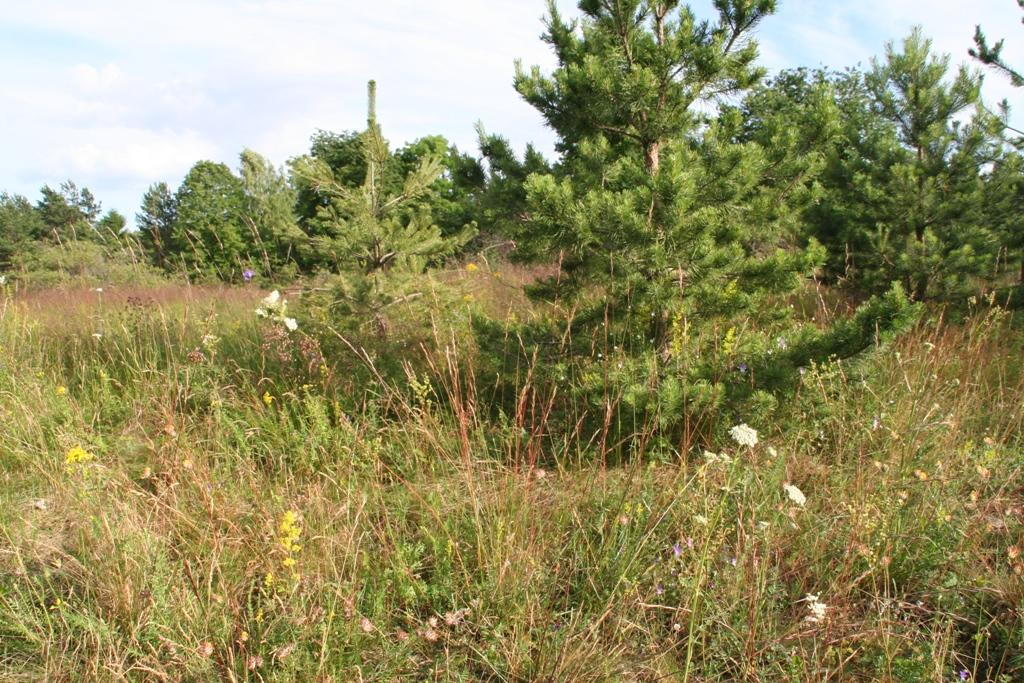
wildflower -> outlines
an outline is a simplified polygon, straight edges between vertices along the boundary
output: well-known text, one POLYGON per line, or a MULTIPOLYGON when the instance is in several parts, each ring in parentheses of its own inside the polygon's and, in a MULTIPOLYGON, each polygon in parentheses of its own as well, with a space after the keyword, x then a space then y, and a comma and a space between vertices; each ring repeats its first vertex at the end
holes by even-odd
POLYGON ((881 420, 879 416, 875 416, 872 421, 872 431, 876 431, 882 426, 881 420))
POLYGON ((682 556, 683 548, 681 544, 678 542, 672 546, 673 555, 678 558, 682 556))
POLYGON ((758 434, 754 429, 745 424, 741 424, 730 428, 730 436, 741 446, 755 447, 758 443, 758 434))
POLYGON ((67 388, 64 386, 58 386, 55 391, 56 395, 61 397, 66 396, 67 392, 67 388))
POLYGON ((245 282, 251 282, 255 275, 255 272, 251 269, 247 269, 243 271, 242 275, 245 282))
POLYGON ((366 617, 362 617, 360 624, 361 630, 365 633, 370 633, 374 631, 375 627, 371 621, 366 617))
POLYGON ((805 375, 807 371, 805 367, 799 367, 798 369, 798 373, 802 376, 804 376, 805 375))
POLYGON ((1021 554, 1021 549, 1015 545, 1008 548, 1008 555, 1011 560, 1016 560, 1021 554))
POLYGON ((801 507, 804 507, 806 500, 805 494, 797 487, 787 482, 783 487, 787 495, 792 502, 801 507))
POLYGON ((959 671, 958 675, 960 680, 963 681, 967 681, 970 676, 970 674, 968 670, 964 669, 959 671))
POLYGON ((67 451, 65 458, 65 465, 72 465, 89 462, 95 459, 95 455, 87 451, 80 446, 75 446, 67 451))
POLYGON ((0 275, 0 286, 3 286, 7 284, 7 276, 5 275, 0 275))
POLYGON ((741 375, 742 374, 746 374, 748 367, 746 363, 740 363, 737 368, 741 375))
POLYGON ((280 535, 280 542, 285 551, 290 552, 296 551, 300 549, 296 544, 302 533, 302 527, 298 523, 299 518, 297 512, 289 510, 283 516, 278 528, 280 535))
POLYGON ((289 643, 279 648, 275 651, 273 655, 275 660, 282 660, 289 656, 297 647, 297 643, 289 643))
POLYGON ((663 595, 665 592, 665 590, 662 584, 657 584, 655 588, 655 594, 659 596, 663 595))
POLYGON ((922 470, 919 469, 914 471, 914 476, 921 481, 926 481, 930 478, 928 474, 922 470))
POLYGON ((804 599, 807 604, 809 614, 805 620, 811 623, 820 623, 826 618, 827 605, 819 600, 818 594, 807 594, 804 599))
POLYGON ((779 350, 785 350, 789 347, 786 339, 782 337, 779 337, 776 342, 776 345, 779 350))
POLYGON ((209 658, 214 653, 214 648, 213 644, 207 641, 203 641, 198 648, 198 653, 201 657, 205 658, 209 658))
POLYGON ((450 627, 455 627, 462 623, 463 621, 472 611, 468 608, 465 608, 448 612, 444 615, 445 624, 450 627))
POLYGON ((285 326, 289 331, 293 331, 297 330, 298 326, 297 322, 294 318, 286 317, 282 319, 285 326))
POLYGON ((265 391, 262 397, 262 400, 266 407, 271 407, 275 399, 275 397, 270 394, 269 391, 265 391))
POLYGON ((478 266, 474 263, 470 263, 465 266, 467 272, 474 272, 478 270, 478 266))

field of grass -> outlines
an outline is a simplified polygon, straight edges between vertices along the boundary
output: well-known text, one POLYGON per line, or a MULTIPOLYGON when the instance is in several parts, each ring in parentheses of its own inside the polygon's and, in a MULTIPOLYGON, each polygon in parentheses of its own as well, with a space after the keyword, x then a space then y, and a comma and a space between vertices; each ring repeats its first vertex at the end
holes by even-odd
POLYGON ((576 432, 542 440, 519 415, 497 422, 484 411, 455 349, 436 348, 434 370, 367 386, 370 362, 301 342, 289 347, 252 313, 264 293, 251 289, 168 288, 127 292, 66 291, 0 299, 0 680, 462 681, 1024 681, 1024 334, 1009 312, 982 305, 963 324, 939 323, 937 315, 865 360, 810 369, 778 424, 763 424, 670 458, 637 456, 613 467, 595 455, 592 436, 576 432))

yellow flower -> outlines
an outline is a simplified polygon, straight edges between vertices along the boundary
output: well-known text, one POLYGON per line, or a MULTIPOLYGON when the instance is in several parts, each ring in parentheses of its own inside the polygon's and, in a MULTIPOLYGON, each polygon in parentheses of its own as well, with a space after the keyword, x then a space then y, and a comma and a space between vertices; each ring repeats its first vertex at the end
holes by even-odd
POLYGON ((67 388, 64 386, 57 386, 55 392, 57 396, 65 396, 67 393, 67 388))
POLYGON ((470 263, 466 265, 466 271, 469 272, 474 272, 478 270, 478 266, 474 263, 470 263))
POLYGON ((262 397, 262 401, 268 408, 271 407, 275 399, 269 392, 270 391, 265 391, 262 397))
POLYGON ((301 535, 302 528, 298 523, 298 514, 294 511, 287 511, 284 515, 279 525, 280 541, 285 550, 290 553, 301 549, 296 544, 301 535))
POLYGON ((91 453, 87 451, 80 446, 75 446, 67 451, 65 458, 65 465, 71 465, 88 462, 94 460, 95 456, 91 453))

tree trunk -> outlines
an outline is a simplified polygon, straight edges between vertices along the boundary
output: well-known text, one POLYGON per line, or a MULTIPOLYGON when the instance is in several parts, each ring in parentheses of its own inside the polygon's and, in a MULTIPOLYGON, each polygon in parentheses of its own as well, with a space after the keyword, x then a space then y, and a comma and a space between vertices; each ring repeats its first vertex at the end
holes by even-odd
POLYGON ((648 172, 651 176, 657 175, 660 167, 660 141, 655 141, 648 144, 645 150, 645 165, 648 172))

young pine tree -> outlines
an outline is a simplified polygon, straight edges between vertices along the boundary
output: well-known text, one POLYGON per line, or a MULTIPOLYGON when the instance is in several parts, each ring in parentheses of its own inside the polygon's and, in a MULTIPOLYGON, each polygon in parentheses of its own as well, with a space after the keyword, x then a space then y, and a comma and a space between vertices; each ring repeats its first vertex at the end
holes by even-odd
POLYGON ((862 227, 872 233, 870 260, 876 260, 867 273, 876 283, 889 279, 900 279, 917 299, 953 297, 969 291, 972 279, 990 273, 994 241, 983 215, 983 168, 999 156, 1001 123, 979 107, 981 76, 961 66, 949 80, 950 57, 933 55, 930 42, 916 27, 898 52, 893 44, 887 45, 885 61, 876 60, 864 79, 876 113, 894 127, 902 152, 884 169, 881 207, 874 224, 862 227), (973 115, 966 123, 960 118, 973 109, 973 115))
POLYGON ((551 2, 545 39, 553 48, 559 64, 551 75, 517 66, 515 86, 556 132, 562 161, 555 174, 534 174, 526 181, 527 219, 517 237, 521 255, 560 263, 557 274, 533 288, 532 293, 576 311, 570 327, 581 386, 603 415, 614 400, 664 427, 675 427, 698 415, 713 415, 728 402, 745 402, 745 416, 774 407, 773 394, 797 385, 798 367, 833 354, 849 356, 874 342, 876 327, 884 333, 906 319, 909 311, 898 293, 865 309, 857 317, 831 330, 795 326, 784 298, 798 291, 824 257, 820 244, 799 244, 797 209, 808 199, 819 159, 791 140, 776 150, 770 140, 742 139, 743 118, 734 111, 714 112, 722 96, 740 94, 763 78, 751 32, 775 7, 773 0, 716 0, 717 20, 704 22, 676 0, 580 1, 581 20, 566 22, 551 2))
POLYGON ((144 195, 140 209, 136 214, 136 223, 139 230, 139 241, 150 263, 160 268, 167 268, 171 257, 172 233, 177 213, 175 198, 164 181, 152 184, 144 195))
POLYGON ((383 331, 387 329, 386 309, 398 301, 418 296, 416 276, 455 252, 474 235, 472 225, 445 236, 433 220, 429 203, 417 201, 428 194, 441 173, 442 161, 435 153, 424 156, 399 183, 389 183, 394 161, 376 118, 375 82, 369 84, 368 128, 361 136, 366 176, 361 186, 353 187, 339 181, 334 171, 320 158, 306 156, 293 161, 292 170, 298 181, 321 197, 308 244, 332 269, 336 276, 329 307, 344 316, 354 317, 383 331))

